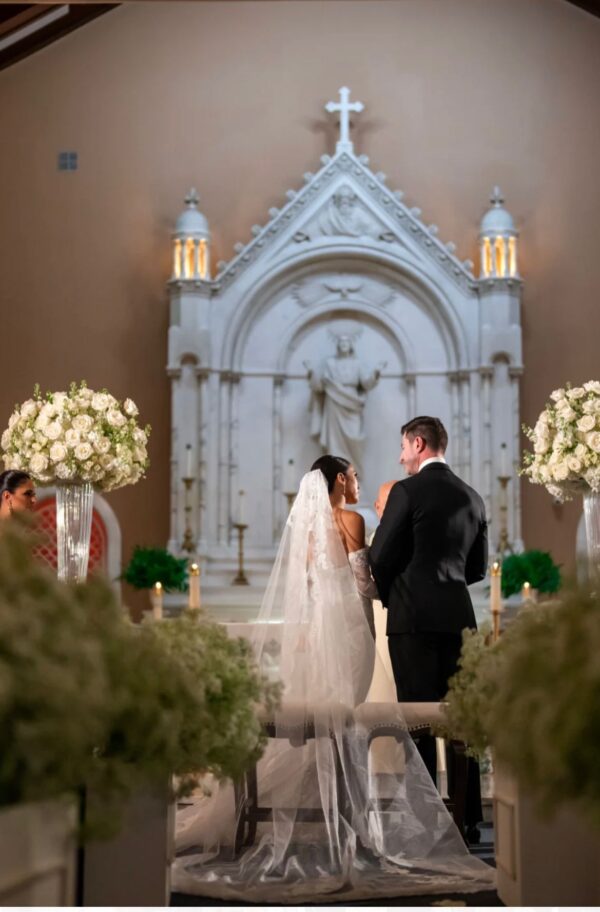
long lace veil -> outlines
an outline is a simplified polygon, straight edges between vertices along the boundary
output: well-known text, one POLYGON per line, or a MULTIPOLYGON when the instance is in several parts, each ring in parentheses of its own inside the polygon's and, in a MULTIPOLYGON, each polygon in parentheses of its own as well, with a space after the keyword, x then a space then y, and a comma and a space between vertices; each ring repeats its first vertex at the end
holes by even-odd
POLYGON ((366 698, 374 671, 375 650, 369 622, 335 523, 324 476, 318 470, 305 475, 287 522, 252 637, 255 654, 265 668, 275 660, 284 691, 281 710, 269 721, 270 742, 249 789, 233 791, 232 787, 215 787, 212 795, 181 811, 178 817, 178 858, 173 867, 173 885, 178 891, 223 899, 263 902, 341 901, 373 897, 484 890, 493 886, 493 870, 469 854, 406 729, 397 702, 386 707, 394 716, 394 739, 386 738, 386 751, 376 750, 372 723, 364 724, 359 706, 366 698), (249 803, 265 812, 257 815, 257 822, 242 829, 246 845, 234 847, 240 812, 249 803))

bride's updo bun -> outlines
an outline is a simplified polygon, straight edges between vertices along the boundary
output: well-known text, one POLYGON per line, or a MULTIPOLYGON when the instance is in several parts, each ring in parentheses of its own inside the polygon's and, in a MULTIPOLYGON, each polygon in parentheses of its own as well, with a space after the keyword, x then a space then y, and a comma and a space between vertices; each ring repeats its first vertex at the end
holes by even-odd
POLYGON ((333 492, 336 478, 339 473, 346 475, 347 472, 351 465, 350 461, 342 457, 327 455, 323 455, 316 460, 311 467, 311 471, 320 470, 324 476, 327 482, 329 495, 333 492))

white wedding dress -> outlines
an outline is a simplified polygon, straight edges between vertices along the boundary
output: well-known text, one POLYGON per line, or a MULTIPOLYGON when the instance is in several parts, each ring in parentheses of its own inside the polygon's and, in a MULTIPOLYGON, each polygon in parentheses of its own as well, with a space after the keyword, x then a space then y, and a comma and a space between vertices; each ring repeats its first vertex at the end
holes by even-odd
POLYGON ((494 870, 469 854, 426 769, 403 722, 398 703, 395 754, 386 749, 386 764, 374 763, 367 732, 356 720, 354 710, 365 699, 371 683, 376 656, 371 599, 375 594, 368 570, 366 550, 347 557, 334 521, 325 480, 320 470, 305 475, 289 516, 258 619, 253 644, 258 660, 272 645, 271 620, 283 622, 279 670, 284 689, 282 709, 275 717, 274 735, 257 769, 258 804, 273 811, 258 827, 254 842, 236 855, 233 850, 236 815, 232 786, 217 784, 209 798, 201 798, 178 813, 177 857, 172 872, 173 890, 207 897, 263 903, 350 901, 376 897, 487 890, 494 886, 494 870))

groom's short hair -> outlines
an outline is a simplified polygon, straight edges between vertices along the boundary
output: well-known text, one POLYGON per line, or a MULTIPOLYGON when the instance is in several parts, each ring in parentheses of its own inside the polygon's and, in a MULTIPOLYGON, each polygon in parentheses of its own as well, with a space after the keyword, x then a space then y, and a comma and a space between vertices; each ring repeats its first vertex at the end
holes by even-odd
POLYGON ((402 435, 408 436, 411 440, 418 436, 424 440, 428 448, 435 452, 445 452, 448 442, 448 434, 443 424, 438 418, 427 416, 419 416, 406 423, 401 430, 402 435))

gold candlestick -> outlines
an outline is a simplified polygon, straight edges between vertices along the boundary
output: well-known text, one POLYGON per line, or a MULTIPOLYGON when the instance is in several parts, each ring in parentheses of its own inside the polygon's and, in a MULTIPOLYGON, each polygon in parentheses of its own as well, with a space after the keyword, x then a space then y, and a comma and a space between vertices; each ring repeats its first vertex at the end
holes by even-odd
POLYGON ((499 509, 500 533, 498 543, 498 554, 502 556, 513 551, 508 534, 508 507, 507 488, 508 484, 511 479, 511 475, 501 475, 497 477, 501 490, 499 509))
POLYGON ((249 581, 244 570, 244 533, 248 526, 246 523, 238 522, 233 524, 238 533, 238 572, 231 585, 249 585, 249 581))
POLYGON ((185 525, 184 536, 181 547, 183 551, 187 551, 190 554, 194 553, 195 547, 191 525, 192 503, 191 505, 191 491, 195 478, 193 477, 182 477, 185 490, 184 507, 185 525))
POLYGON ((492 637, 494 642, 497 641, 500 635, 500 616, 503 611, 501 589, 501 578, 502 572, 500 562, 496 561, 492 564, 490 573, 491 575, 490 600, 490 609, 492 617, 492 637))

